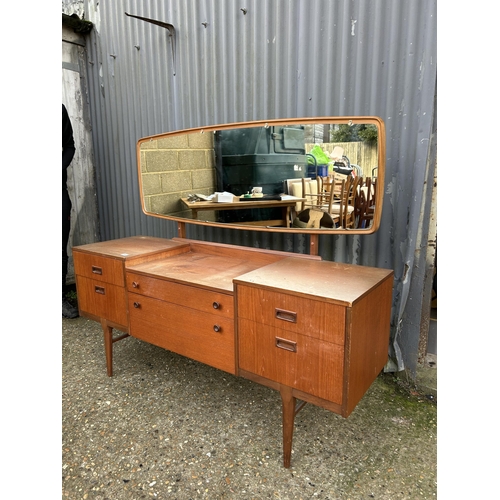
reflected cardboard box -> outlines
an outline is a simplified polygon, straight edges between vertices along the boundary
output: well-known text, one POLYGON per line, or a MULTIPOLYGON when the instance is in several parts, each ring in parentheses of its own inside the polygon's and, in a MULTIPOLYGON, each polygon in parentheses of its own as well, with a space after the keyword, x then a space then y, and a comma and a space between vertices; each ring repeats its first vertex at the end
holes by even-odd
POLYGON ((232 193, 226 192, 216 192, 213 198, 214 203, 215 202, 222 203, 231 203, 239 200, 232 193))

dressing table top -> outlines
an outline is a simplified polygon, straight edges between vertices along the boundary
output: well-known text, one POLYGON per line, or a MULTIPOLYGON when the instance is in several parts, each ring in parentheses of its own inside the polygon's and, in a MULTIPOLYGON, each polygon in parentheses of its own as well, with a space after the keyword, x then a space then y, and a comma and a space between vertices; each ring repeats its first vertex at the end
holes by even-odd
POLYGON ((299 296, 319 297, 328 302, 346 306, 351 306, 359 300, 382 281, 389 278, 393 275, 393 271, 384 269, 325 261, 314 261, 289 257, 236 278, 234 282, 248 285, 252 285, 267 289, 299 296))

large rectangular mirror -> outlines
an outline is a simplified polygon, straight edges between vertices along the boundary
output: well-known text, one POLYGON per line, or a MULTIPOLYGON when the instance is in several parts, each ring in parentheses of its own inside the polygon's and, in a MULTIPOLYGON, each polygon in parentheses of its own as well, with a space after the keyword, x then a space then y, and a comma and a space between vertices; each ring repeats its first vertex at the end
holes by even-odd
POLYGON ((382 120, 377 117, 321 117, 235 123, 170 132, 140 139, 137 144, 138 173, 142 207, 145 214, 185 223, 209 225, 260 231, 288 232, 369 234, 377 230, 380 223, 383 199, 385 164, 385 128, 382 120))

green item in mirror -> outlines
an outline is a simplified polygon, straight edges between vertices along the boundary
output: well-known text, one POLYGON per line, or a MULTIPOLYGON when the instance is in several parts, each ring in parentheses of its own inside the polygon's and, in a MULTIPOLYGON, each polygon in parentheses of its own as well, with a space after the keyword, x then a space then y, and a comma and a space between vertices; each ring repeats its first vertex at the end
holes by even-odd
MULTIPOLYGON (((317 165, 324 165, 328 164, 331 160, 330 159, 323 150, 317 143, 312 149, 309 154, 311 154, 316 159, 317 165)), ((308 159, 308 163, 313 163, 309 157, 308 159)))

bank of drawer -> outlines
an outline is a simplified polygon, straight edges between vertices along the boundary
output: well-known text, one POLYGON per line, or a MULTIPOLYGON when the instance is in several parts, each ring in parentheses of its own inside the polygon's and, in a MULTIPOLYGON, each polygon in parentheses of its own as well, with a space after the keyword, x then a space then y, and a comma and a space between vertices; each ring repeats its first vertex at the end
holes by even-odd
POLYGON ((180 306, 191 307, 204 312, 211 313, 230 318, 234 318, 234 300, 232 294, 226 294, 205 290, 188 285, 185 285, 151 277, 145 276, 131 272, 127 272, 126 277, 127 289, 131 292, 163 300, 180 306))
POLYGON ((248 319, 259 323, 268 325, 333 343, 344 345, 345 333, 345 307, 320 301, 270 291, 258 288, 237 285, 238 309, 238 317, 248 319))
POLYGON ((344 349, 339 345, 243 319, 239 319, 238 323, 239 361, 239 368, 321 398, 340 404, 342 403, 344 349))
POLYGON ((233 318, 228 318, 215 314, 210 314, 194 309, 133 293, 129 293, 130 329, 130 334, 135 337, 190 358, 222 370, 235 374, 235 356, 234 323, 233 318))
POLYGON ((126 288, 76 275, 76 280, 79 310, 101 318, 104 318, 111 322, 126 326, 127 324, 127 304, 125 290, 126 288))
POLYGON ((98 280, 124 287, 124 277, 123 262, 119 260, 107 257, 75 251, 73 253, 74 266, 75 274, 89 278, 98 280))

